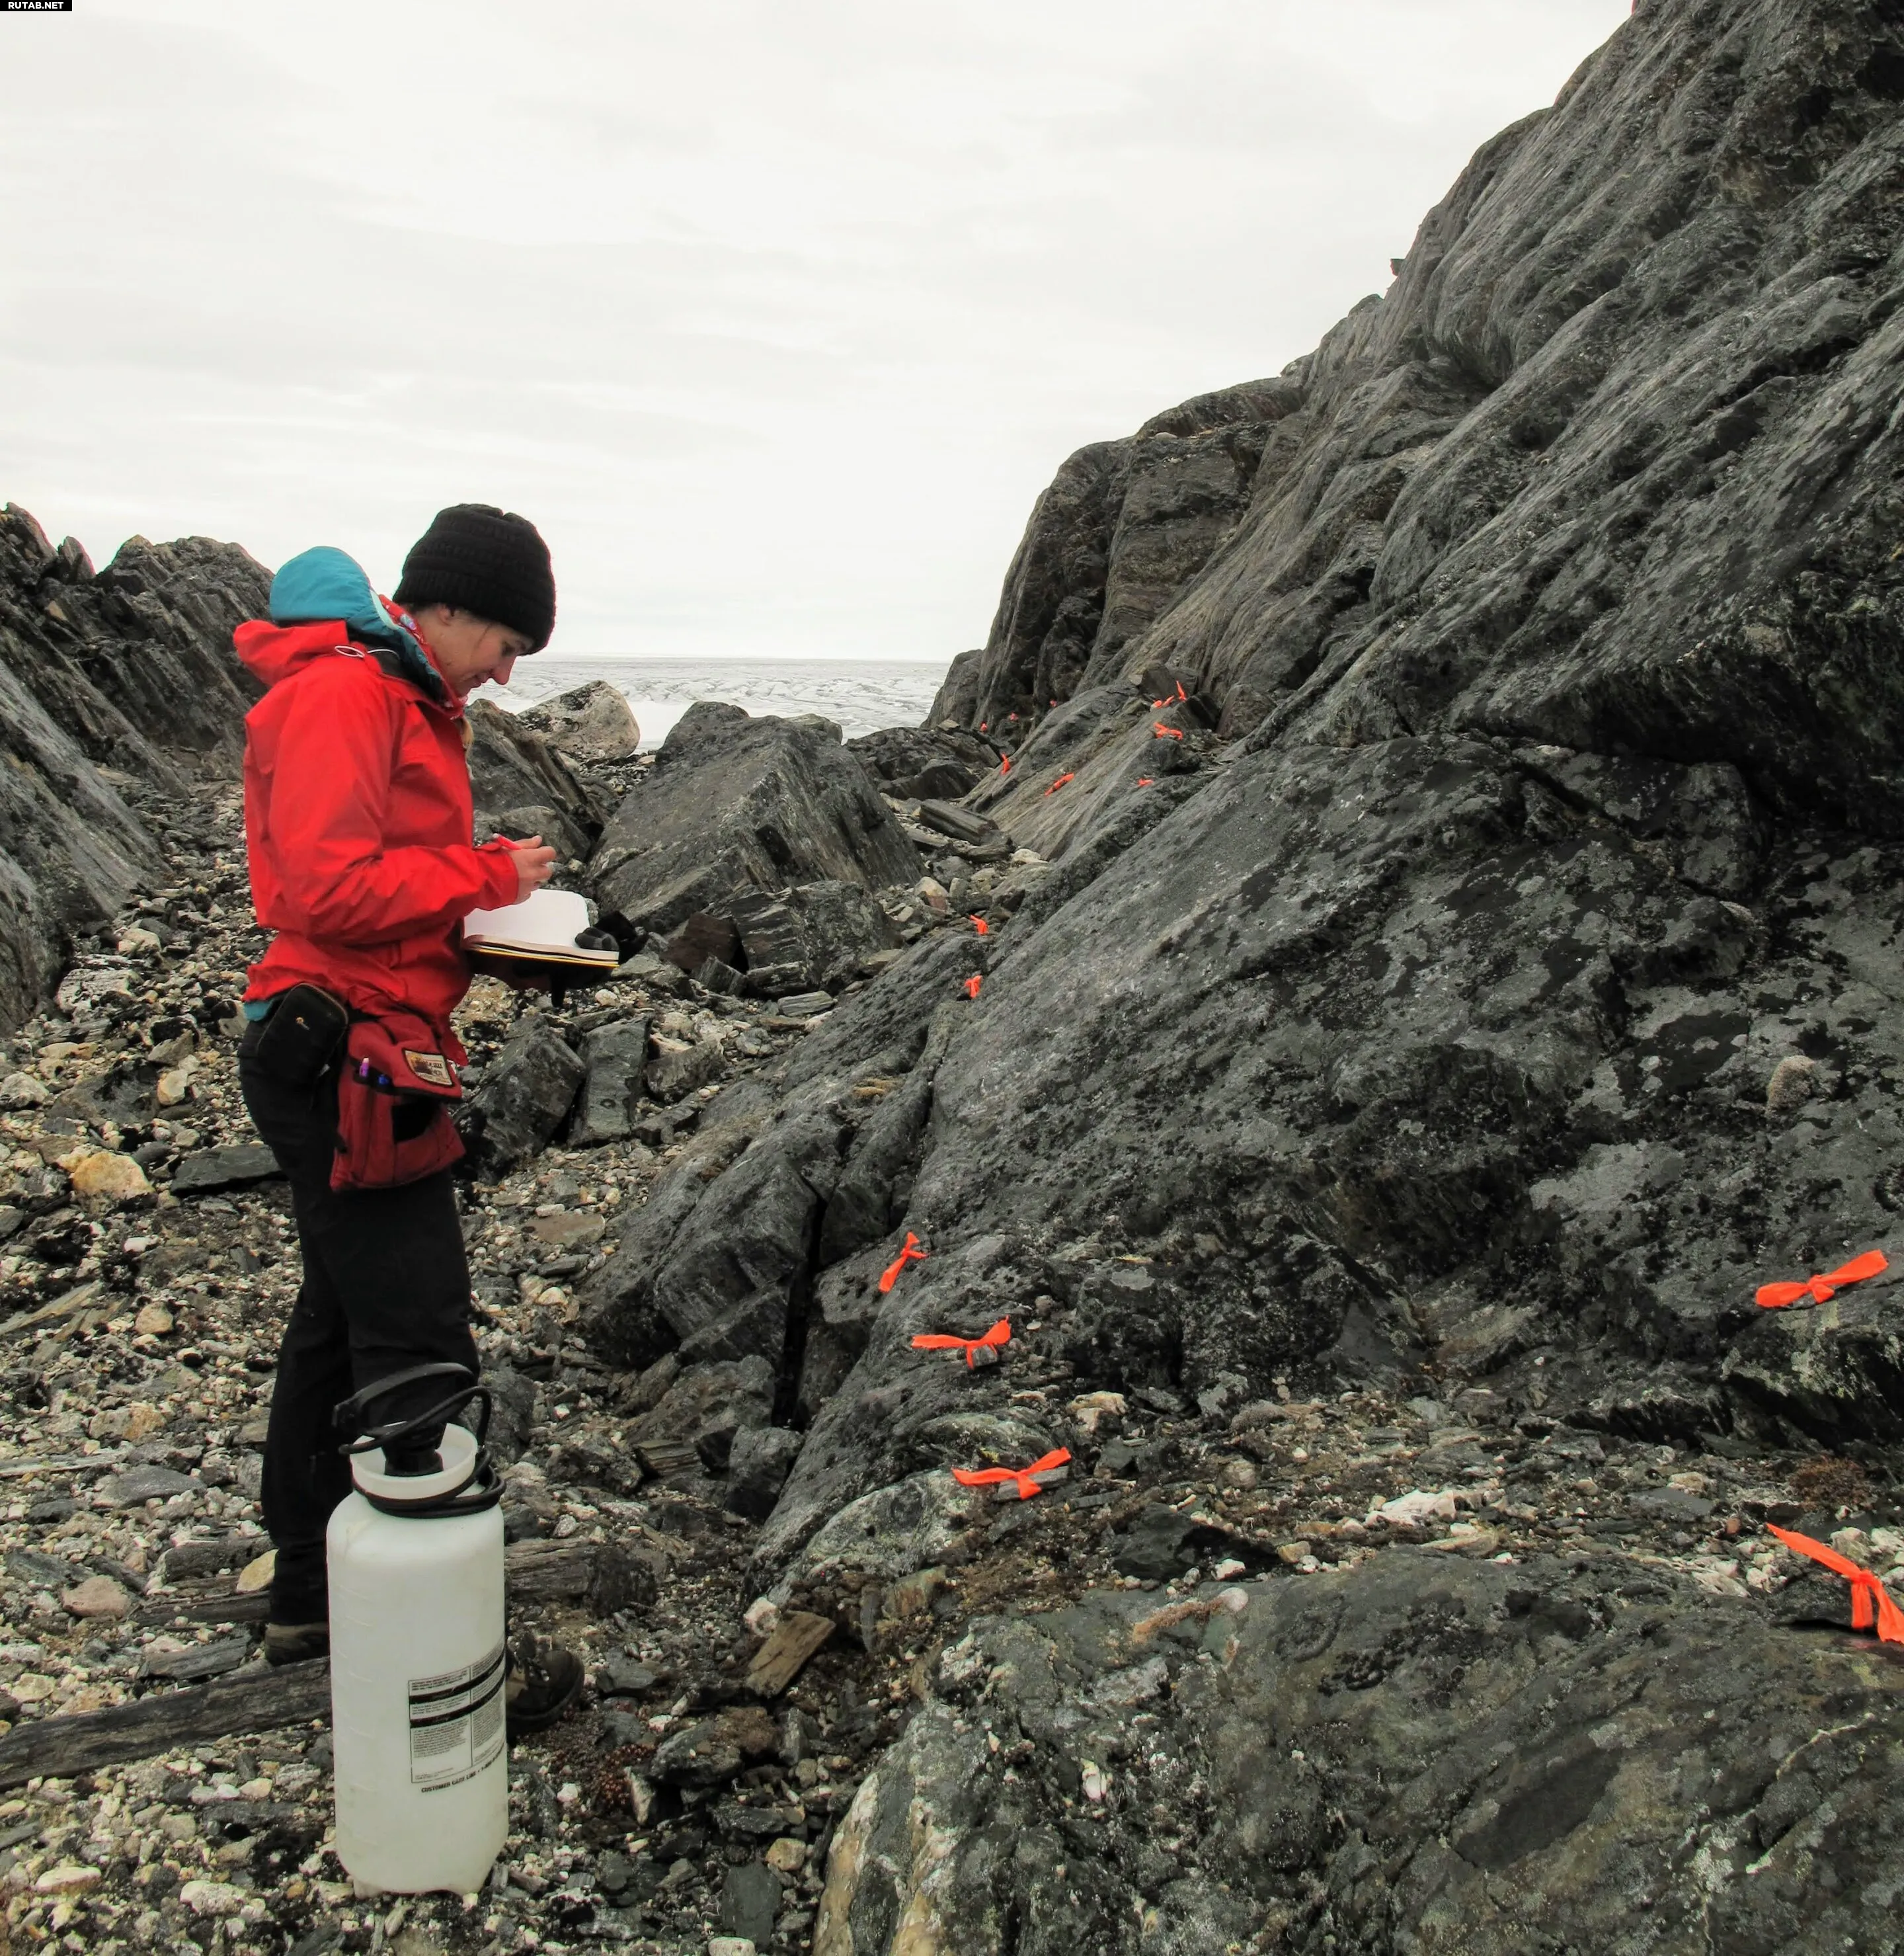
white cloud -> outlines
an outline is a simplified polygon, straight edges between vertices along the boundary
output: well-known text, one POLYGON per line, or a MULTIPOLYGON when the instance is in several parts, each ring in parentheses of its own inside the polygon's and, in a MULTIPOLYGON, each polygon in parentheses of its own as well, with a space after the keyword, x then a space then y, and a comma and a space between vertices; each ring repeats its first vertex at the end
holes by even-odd
POLYGON ((342 543, 392 582, 405 547, 442 502, 493 500, 531 514, 556 550, 563 651, 944 657, 982 637, 1030 502, 1065 453, 1194 393, 1278 370, 1370 289, 1479 142, 1552 96, 1628 10, 1616 0, 565 0, 560 8, 474 0, 81 0, 75 14, 0 20, 0 154, 14 191, 0 207, 0 425, 8 496, 104 554, 130 532, 234 536, 270 562, 317 540, 342 543))

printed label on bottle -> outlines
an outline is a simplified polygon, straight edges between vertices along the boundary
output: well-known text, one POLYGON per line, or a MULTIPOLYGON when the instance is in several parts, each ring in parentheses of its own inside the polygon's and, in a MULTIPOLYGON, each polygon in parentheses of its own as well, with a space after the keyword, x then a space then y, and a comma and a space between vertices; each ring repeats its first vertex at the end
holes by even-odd
POLYGON ((500 1644, 486 1659, 456 1670, 409 1680, 408 1689, 411 1781, 427 1790, 437 1790, 472 1777, 493 1762, 503 1746, 506 1648, 500 1644))

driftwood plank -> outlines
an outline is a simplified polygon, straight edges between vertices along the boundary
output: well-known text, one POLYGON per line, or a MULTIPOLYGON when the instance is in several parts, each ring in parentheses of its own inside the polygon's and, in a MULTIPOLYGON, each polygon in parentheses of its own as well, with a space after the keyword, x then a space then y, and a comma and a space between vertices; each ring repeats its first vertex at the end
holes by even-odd
POLYGON ((509 1545, 504 1555, 506 1592, 513 1598, 533 1599, 580 1596, 588 1591, 593 1576, 596 1553, 594 1544, 580 1541, 532 1540, 509 1545))
POLYGON ((794 1611, 782 1617, 753 1659, 746 1680, 749 1686, 762 1697, 773 1697, 786 1689, 812 1656, 828 1640, 836 1626, 832 1620, 814 1614, 794 1611))
MULTIPOLYGON (((588 1542, 537 1540, 511 1544, 505 1551, 506 1585, 510 1598, 531 1601, 572 1598, 588 1594, 594 1578, 597 1548, 588 1542)), ((238 1594, 227 1579, 213 1578, 150 1593, 136 1609, 134 1620, 149 1627, 182 1622, 211 1625, 266 1621, 269 1608, 268 1592, 238 1594)))
POLYGON ((96 1712, 30 1721, 0 1737, 0 1787, 14 1786, 36 1776, 64 1778, 194 1744, 239 1734, 269 1730, 328 1715, 329 1708, 329 1661, 320 1659, 212 1681, 202 1686, 153 1694, 129 1704, 96 1712))

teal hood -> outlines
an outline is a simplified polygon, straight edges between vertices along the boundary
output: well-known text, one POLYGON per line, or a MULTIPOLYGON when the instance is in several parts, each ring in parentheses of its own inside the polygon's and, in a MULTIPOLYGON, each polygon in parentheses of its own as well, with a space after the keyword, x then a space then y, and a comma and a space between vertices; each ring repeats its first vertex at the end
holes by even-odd
POLYGON ((354 640, 392 654, 402 672, 432 699, 444 699, 448 691, 417 638, 389 604, 375 592, 365 572, 348 554, 334 547, 320 546, 305 551, 288 561, 276 573, 269 595, 272 623, 282 626, 341 620, 354 640))

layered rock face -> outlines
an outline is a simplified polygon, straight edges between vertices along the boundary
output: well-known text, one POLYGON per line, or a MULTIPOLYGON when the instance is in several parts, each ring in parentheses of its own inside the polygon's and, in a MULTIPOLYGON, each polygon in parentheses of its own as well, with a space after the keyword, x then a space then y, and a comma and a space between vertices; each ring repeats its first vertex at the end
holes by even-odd
POLYGON ((1040 500, 1010 569, 988 645, 970 663, 955 665, 928 718, 1003 730, 1015 718, 1026 722, 1085 686, 1117 675, 1127 648, 1137 645, 1188 579, 1201 569, 1247 511, 1273 427, 1302 402, 1300 384, 1286 378, 1260 381, 1195 399, 1150 420, 1129 440, 1092 444, 1070 458, 1040 500))
POLYGON ((1233 414, 1228 426, 1099 445, 1071 459, 1035 511, 963 715, 969 724, 1041 714, 1083 686, 1168 664, 1222 702, 1225 734, 1356 740, 1437 728, 1735 765, 1767 800, 1867 828, 1896 828, 1900 587, 1895 277, 1896 117, 1904 87, 1895 20, 1882 7, 1802 0, 1746 7, 1652 0, 1544 112, 1488 144, 1422 229, 1394 286, 1360 305, 1280 380, 1178 409, 1187 424, 1233 414), (1145 487, 1145 444, 1228 441, 1247 480, 1233 494, 1202 464, 1179 472, 1201 519, 1174 519, 1142 566, 1131 555, 1163 491, 1145 487))
POLYGON ((233 771, 243 749, 243 716, 257 691, 231 650, 232 628, 264 608, 270 575, 241 548, 197 538, 158 547, 133 538, 99 573, 73 538, 54 548, 28 513, 11 504, 0 517, 0 737, 8 761, 0 784, 0 1030, 15 1026, 50 989, 77 935, 108 921, 159 861, 167 813, 184 787, 180 771, 233 771))

